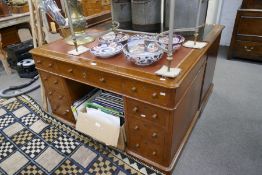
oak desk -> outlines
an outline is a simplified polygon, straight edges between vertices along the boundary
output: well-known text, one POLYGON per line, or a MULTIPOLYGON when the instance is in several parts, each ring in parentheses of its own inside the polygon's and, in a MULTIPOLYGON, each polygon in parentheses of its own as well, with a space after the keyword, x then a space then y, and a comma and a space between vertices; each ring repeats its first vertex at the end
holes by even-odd
MULTIPOLYGON (((164 78, 155 75, 154 71, 160 68, 166 62, 165 57, 155 64, 151 66, 142 68, 127 62, 122 54, 110 59, 102 59, 96 58, 89 53, 85 53, 79 56, 71 56, 66 53, 74 47, 67 45, 61 40, 32 50, 32 53, 49 99, 53 113, 62 118, 70 122, 75 122, 70 107, 73 101, 76 100, 95 87, 121 94, 124 98, 126 123, 125 128, 127 136, 127 145, 126 152, 163 171, 169 173, 171 172, 199 116, 205 105, 213 87, 212 83, 221 33, 224 26, 216 25, 212 26, 206 26, 202 34, 203 39, 209 43, 208 46, 200 50, 195 50, 182 47, 175 53, 174 57, 173 66, 179 66, 182 70, 181 74, 175 79, 164 78)), ((86 46, 90 47, 97 43, 92 43, 86 46)))

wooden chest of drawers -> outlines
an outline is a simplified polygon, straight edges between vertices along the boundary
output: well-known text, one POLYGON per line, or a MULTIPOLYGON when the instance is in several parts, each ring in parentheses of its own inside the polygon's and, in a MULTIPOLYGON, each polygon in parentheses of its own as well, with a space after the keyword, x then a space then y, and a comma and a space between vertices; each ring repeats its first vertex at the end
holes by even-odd
POLYGON ((234 29, 231 41, 230 50, 229 48, 228 58, 230 59, 234 57, 249 59, 262 61, 262 10, 256 9, 239 9, 237 13, 234 29))

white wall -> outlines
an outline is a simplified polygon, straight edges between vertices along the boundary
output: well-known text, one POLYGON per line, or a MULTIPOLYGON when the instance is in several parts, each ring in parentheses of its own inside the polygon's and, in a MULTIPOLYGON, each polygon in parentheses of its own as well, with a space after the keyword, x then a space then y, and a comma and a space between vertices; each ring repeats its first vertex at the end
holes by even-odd
POLYGON ((219 11, 220 7, 219 9, 220 1, 222 2, 222 0, 209 0, 207 15, 206 19, 206 23, 209 24, 213 24, 218 23, 217 18, 218 20, 219 11))
POLYGON ((221 43, 219 44, 229 46, 230 44, 232 34, 235 20, 236 14, 237 14, 237 10, 240 6, 242 2, 242 0, 223 0, 223 2, 220 19, 219 23, 226 26, 222 34, 221 43))

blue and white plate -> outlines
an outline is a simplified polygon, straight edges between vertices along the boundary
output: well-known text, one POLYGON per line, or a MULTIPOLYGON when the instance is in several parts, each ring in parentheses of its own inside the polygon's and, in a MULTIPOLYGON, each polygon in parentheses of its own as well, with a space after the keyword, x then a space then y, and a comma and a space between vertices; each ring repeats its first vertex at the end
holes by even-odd
POLYGON ((113 42, 111 43, 104 43, 100 44, 97 46, 93 47, 90 51, 91 53, 97 57, 104 58, 108 58, 114 56, 118 54, 122 51, 123 47, 123 45, 119 43, 113 42))

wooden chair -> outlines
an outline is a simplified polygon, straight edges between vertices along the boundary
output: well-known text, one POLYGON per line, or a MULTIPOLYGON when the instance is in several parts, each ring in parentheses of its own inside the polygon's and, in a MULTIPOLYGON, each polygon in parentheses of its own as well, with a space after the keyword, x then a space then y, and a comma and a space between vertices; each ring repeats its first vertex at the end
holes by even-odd
POLYGON ((3 48, 2 45, 1 38, 1 34, 0 37, 0 60, 2 63, 5 71, 9 76, 12 72, 11 69, 7 61, 7 54, 3 48))

